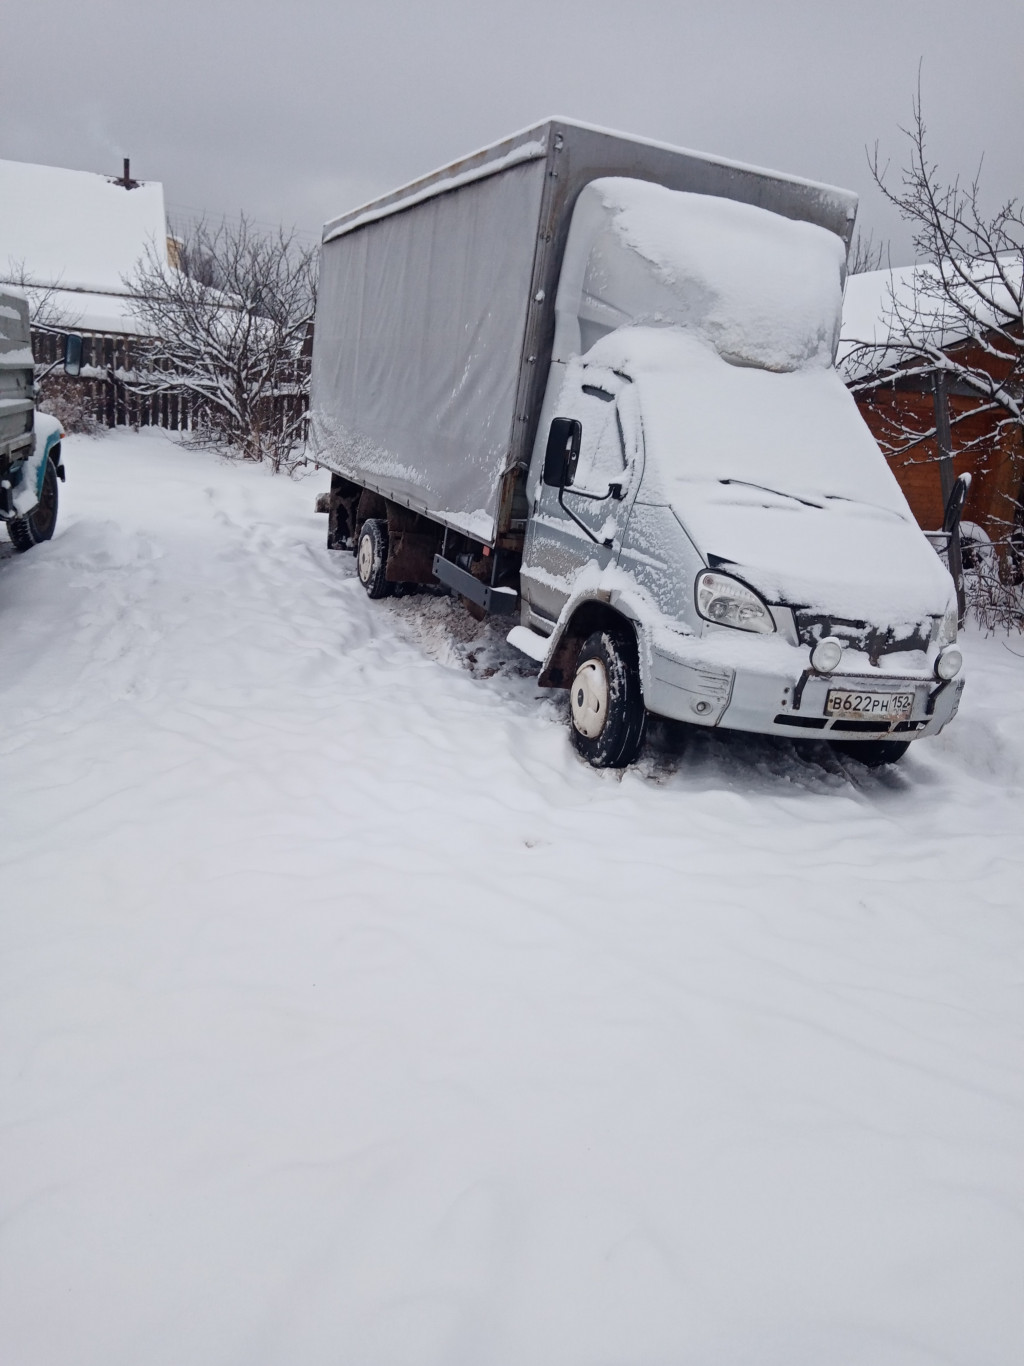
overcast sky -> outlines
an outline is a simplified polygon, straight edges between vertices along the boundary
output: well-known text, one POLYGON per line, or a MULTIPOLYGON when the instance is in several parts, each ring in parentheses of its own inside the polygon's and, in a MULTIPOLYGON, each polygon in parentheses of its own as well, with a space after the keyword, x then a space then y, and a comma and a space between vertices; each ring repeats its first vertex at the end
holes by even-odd
POLYGON ((919 61, 932 154, 944 172, 972 172, 985 152, 984 185, 991 199, 1019 194, 1024 186, 1024 3, 1020 0, 855 0, 839 5, 827 0, 661 0, 524 0, 500 5, 493 0, 357 0, 204 0, 51 0, 3 6, 4 81, 0 82, 0 156, 119 175, 123 155, 131 155, 133 175, 163 181, 170 213, 233 215, 242 209, 261 221, 294 225, 313 236, 326 218, 553 113, 845 186, 862 193, 860 226, 891 242, 894 265, 911 259, 908 234, 870 185, 864 146, 878 141, 897 168, 906 156, 898 125, 909 120, 919 61))

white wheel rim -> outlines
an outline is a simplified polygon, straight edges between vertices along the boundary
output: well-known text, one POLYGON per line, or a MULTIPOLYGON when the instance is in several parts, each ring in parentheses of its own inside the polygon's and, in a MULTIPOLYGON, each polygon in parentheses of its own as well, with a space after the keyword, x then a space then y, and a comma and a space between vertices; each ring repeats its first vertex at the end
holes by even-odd
POLYGON ((607 674, 603 663, 596 658, 584 662, 579 668, 574 679, 570 693, 571 713, 574 726, 582 735, 589 739, 597 738, 605 726, 608 712, 609 691, 607 674))
POLYGON ((359 578, 363 584, 368 583, 372 574, 374 554, 372 539, 368 533, 361 537, 358 550, 357 567, 359 578))

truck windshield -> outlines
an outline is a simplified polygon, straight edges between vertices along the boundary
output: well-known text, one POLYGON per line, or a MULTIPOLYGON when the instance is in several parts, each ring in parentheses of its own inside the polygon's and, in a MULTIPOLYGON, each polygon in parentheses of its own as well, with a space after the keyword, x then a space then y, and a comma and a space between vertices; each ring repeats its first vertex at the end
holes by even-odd
POLYGON ((636 382, 642 414, 646 460, 644 483, 657 482, 665 502, 707 500, 722 504, 783 498, 822 508, 838 500, 858 502, 905 517, 909 515, 903 495, 843 383, 832 368, 820 365, 782 373, 727 363, 700 337, 676 328, 626 328, 602 340, 594 350, 617 349, 616 362, 625 366, 636 382))

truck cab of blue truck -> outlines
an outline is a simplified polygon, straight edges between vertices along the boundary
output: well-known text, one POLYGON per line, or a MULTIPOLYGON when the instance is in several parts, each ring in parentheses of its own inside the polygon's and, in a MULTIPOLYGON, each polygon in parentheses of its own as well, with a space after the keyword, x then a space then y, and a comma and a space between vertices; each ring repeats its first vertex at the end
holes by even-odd
MULTIPOLYGON (((65 479, 62 443, 64 435, 59 420, 36 409, 36 388, 28 300, 22 292, 6 288, 0 290, 0 516, 16 551, 23 552, 52 537, 58 521, 59 482, 65 479)), ((81 337, 65 333, 64 368, 69 375, 77 375, 81 365, 81 337)))

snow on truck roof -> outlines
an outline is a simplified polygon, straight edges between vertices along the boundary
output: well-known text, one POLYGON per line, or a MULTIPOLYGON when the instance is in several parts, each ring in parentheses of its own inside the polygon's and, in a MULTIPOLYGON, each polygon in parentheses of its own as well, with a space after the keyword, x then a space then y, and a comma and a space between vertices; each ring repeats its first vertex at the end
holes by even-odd
POLYGON ((846 247, 838 235, 812 223, 790 219, 764 208, 711 195, 672 190, 648 181, 611 177, 590 181, 576 200, 556 303, 555 355, 562 360, 587 349, 599 335, 628 324, 676 325, 703 334, 725 360, 785 372, 809 363, 830 364, 839 334, 846 247))
POLYGON ((857 197, 849 191, 830 185, 656 140, 639 137, 569 118, 551 116, 498 142, 466 155, 378 198, 327 221, 321 238, 325 243, 364 225, 474 181, 491 176, 510 166, 547 156, 551 139, 563 128, 601 135, 641 147, 684 156, 692 160, 743 173, 769 177, 775 181, 822 193, 845 207, 851 224, 856 211, 857 197))

